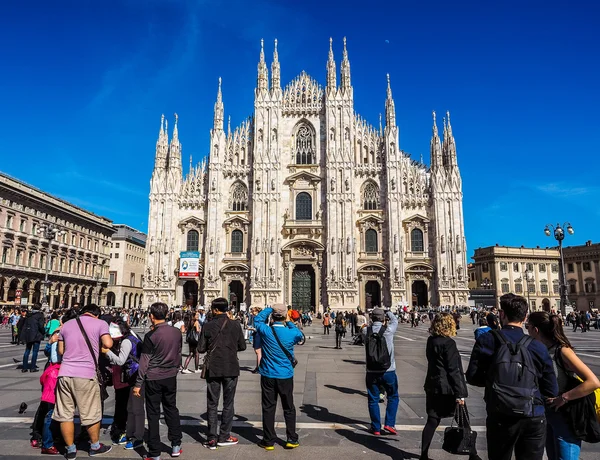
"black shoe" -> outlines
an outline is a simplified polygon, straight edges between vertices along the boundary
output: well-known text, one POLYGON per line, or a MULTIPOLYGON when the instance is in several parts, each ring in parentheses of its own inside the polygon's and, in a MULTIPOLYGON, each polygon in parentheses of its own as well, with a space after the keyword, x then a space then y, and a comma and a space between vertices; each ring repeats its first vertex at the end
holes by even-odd
POLYGON ((89 452, 89 456, 93 456, 100 455, 110 452, 112 450, 112 446, 106 445, 100 443, 100 447, 97 449, 92 449, 90 448, 89 452))
POLYGON ((66 452, 65 454, 65 458, 68 460, 75 460, 77 457, 77 451, 73 452, 66 452))
POLYGON ((31 373, 39 372, 39 368, 35 367, 37 368, 31 369, 30 370, 31 373))
POLYGON ((22 367, 21 372, 24 373, 28 372, 28 369, 25 369, 23 368, 22 367))
POLYGON ((258 368, 256 368, 250 372, 254 373, 252 374, 257 374, 259 372, 258 368))

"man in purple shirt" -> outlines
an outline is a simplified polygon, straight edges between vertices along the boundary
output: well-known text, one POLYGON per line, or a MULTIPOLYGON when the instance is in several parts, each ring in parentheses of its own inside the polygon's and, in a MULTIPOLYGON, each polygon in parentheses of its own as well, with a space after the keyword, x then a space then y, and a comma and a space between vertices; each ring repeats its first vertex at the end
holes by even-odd
POLYGON ((81 425, 86 427, 89 435, 91 444, 89 455, 94 456, 109 452, 112 448, 100 443, 99 438, 102 415, 102 404, 99 384, 97 379, 96 366, 99 357, 100 347, 109 348, 113 347, 113 341, 110 336, 107 323, 98 319, 101 313, 100 309, 97 305, 89 304, 82 309, 80 317, 66 322, 61 329, 58 345, 58 351, 63 357, 56 389, 56 404, 53 415, 53 419, 60 423, 61 432, 67 448, 66 458, 72 460, 76 458, 77 452, 74 442, 74 415, 76 406, 80 415, 81 425), (81 323, 92 347, 93 357, 81 330, 81 323))

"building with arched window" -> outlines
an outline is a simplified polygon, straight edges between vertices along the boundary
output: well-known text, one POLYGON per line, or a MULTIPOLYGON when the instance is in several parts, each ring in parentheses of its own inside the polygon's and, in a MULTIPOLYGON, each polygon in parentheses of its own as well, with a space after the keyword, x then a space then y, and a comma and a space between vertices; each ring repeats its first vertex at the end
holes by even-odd
POLYGON ((282 83, 276 42, 270 67, 261 42, 254 106, 249 117, 232 128, 224 123, 227 81, 219 78, 207 160, 184 173, 177 115, 170 135, 165 118, 161 119, 151 183, 148 254, 146 271, 145 300, 148 304, 159 299, 171 304, 208 301, 225 296, 234 304, 261 305, 283 302, 301 309, 349 309, 379 305, 467 305, 468 289, 466 275, 466 246, 462 207, 462 191, 455 144, 449 113, 445 116, 440 134, 434 112, 429 165, 411 158, 400 146, 390 77, 380 76, 372 82, 381 85, 383 117, 378 129, 354 111, 354 90, 351 79, 349 56, 345 39, 341 47, 342 60, 336 63, 332 41, 328 52, 326 81, 322 84, 303 71, 287 84, 282 83), (197 249, 198 275, 182 277, 179 267, 181 251, 197 249))

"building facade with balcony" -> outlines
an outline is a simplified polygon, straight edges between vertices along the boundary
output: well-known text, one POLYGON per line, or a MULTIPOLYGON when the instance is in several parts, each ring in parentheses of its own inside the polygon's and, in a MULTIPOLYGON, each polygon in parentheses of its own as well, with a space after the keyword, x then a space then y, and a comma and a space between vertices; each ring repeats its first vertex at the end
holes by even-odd
POLYGON ((76 303, 82 305, 93 302, 105 306, 108 278, 110 236, 114 231, 110 220, 75 206, 0 172, 0 304, 5 305, 43 303, 46 269, 48 274, 48 303, 51 308, 69 307, 76 303), (51 239, 46 239, 40 230, 52 225, 61 231, 51 239))
POLYGON ((600 294, 598 291, 598 283, 600 279, 600 244, 589 241, 583 245, 563 247, 563 254, 565 262, 565 275, 567 287, 568 299, 575 309, 585 311, 592 309, 598 309, 600 306, 600 294))
POLYGON ((119 308, 137 308, 143 305, 143 281, 146 253, 146 234, 123 224, 114 224, 115 233, 111 236, 109 275, 107 297, 107 306, 119 308))
POLYGON ((193 167, 184 178, 177 115, 170 138, 163 116, 155 151, 155 165, 151 180, 147 254, 143 297, 146 305, 158 300, 171 304, 206 303, 219 296, 258 306, 280 302, 305 310, 369 308, 378 305, 467 305, 468 290, 461 180, 449 113, 443 123, 443 136, 439 135, 434 112, 429 167, 401 150, 390 81, 388 76, 383 118, 378 129, 355 112, 348 54, 345 39, 339 75, 331 43, 327 63, 327 81, 324 87, 304 72, 282 88, 276 42, 270 77, 261 43, 253 115, 234 129, 224 125, 224 105, 220 78, 207 163, 193 167), (188 266, 188 255, 198 253, 198 272, 180 270, 180 263, 188 266), (178 259, 182 251, 187 251, 185 262, 178 259))
POLYGON ((532 311, 543 309, 547 311, 560 311, 559 268, 560 258, 558 248, 540 248, 510 247, 497 245, 484 248, 476 249, 472 258, 474 262, 469 269, 469 284, 472 290, 493 290, 498 297, 507 293, 512 293, 521 295, 528 299, 532 311))

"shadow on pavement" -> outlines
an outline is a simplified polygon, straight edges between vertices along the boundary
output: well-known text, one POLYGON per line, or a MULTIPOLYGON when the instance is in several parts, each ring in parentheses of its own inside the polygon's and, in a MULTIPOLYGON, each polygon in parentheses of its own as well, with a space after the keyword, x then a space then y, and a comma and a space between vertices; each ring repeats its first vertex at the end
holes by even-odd
POLYGON ((357 360, 344 359, 342 361, 347 363, 359 365, 365 365, 366 363, 365 361, 357 360))
POLYGON ((338 414, 330 413, 328 409, 324 407, 310 404, 305 404, 300 407, 300 411, 304 413, 309 417, 315 420, 332 423, 349 424, 362 424, 369 423, 362 420, 352 419, 338 414))
POLYGON ((328 388, 333 389, 345 394, 355 394, 367 397, 367 393, 364 391, 346 387, 341 387, 329 384, 326 384, 325 387, 328 388))
POLYGON ((413 459, 418 459, 419 455, 408 452, 389 444, 389 441, 393 441, 398 439, 398 437, 380 437, 374 436, 366 432, 362 432, 343 429, 337 429, 336 433, 350 441, 365 447, 375 452, 388 456, 394 460, 413 459))

